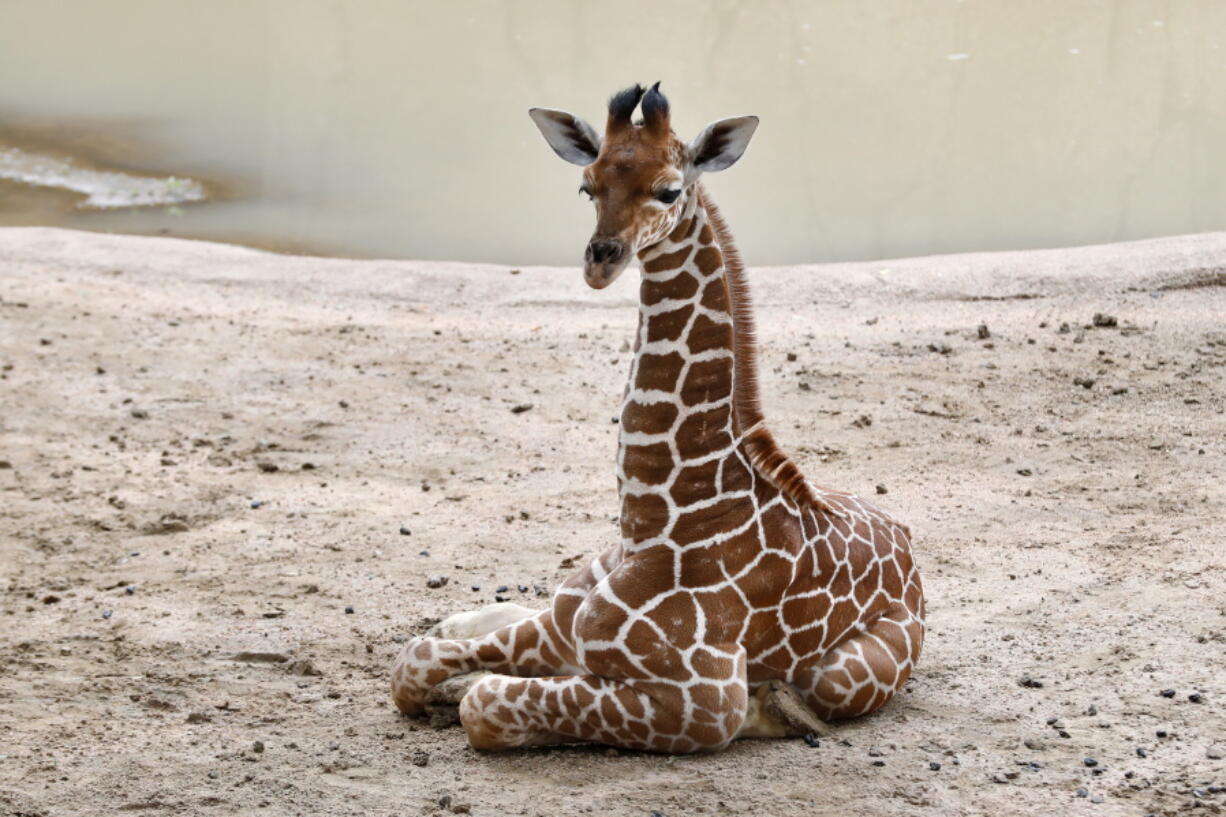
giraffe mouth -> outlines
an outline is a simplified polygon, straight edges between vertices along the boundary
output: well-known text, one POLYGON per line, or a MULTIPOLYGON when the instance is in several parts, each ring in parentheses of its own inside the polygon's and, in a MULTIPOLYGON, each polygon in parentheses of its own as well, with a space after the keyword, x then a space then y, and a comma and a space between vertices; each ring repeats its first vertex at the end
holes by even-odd
POLYGON ((610 285, 626 267, 631 255, 630 247, 621 237, 600 235, 598 232, 589 242, 584 255, 584 279, 592 289, 603 289, 610 285))
POLYGON ((598 263, 589 261, 584 263, 584 280, 592 288, 598 290, 604 289, 613 283, 625 269, 628 264, 628 257, 615 262, 598 263))

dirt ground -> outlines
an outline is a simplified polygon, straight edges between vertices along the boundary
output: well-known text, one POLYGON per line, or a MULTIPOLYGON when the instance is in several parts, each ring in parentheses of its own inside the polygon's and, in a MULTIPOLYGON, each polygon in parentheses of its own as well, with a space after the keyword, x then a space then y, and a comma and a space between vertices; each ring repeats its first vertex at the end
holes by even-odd
POLYGON ((605 293, 587 291, 576 270, 294 258, 199 242, 11 227, 0 239, 0 814, 33 815, 160 814, 471 815, 1068 815, 1223 814, 1226 795, 1226 233, 1081 249, 756 270, 767 419, 814 481, 869 494, 913 527, 928 594, 930 631, 918 671, 897 701, 811 748, 799 740, 741 742, 715 756, 667 757, 580 746, 480 756, 455 728, 439 730, 398 717, 388 698, 388 670, 400 642, 438 617, 504 596, 528 604, 566 575, 568 561, 607 545, 615 535, 614 423, 628 361, 636 272, 605 293))

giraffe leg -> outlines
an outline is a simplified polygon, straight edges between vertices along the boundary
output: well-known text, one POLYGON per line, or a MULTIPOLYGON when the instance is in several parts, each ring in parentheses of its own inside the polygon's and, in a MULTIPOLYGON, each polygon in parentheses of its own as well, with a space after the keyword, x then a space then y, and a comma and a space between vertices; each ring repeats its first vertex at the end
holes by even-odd
POLYGON ((424 634, 428 637, 450 639, 469 639, 482 637, 498 629, 539 614, 541 612, 508 601, 487 605, 477 610, 456 613, 437 623, 424 634))
MULTIPOLYGON (((501 602, 488 605, 477 610, 456 613, 433 626, 425 634, 428 638, 467 639, 479 638, 506 626, 536 615, 541 612, 510 602, 501 602)), ((429 690, 425 699, 430 715, 431 725, 438 727, 459 724, 458 705, 468 690, 480 677, 490 673, 487 669, 450 677, 429 690)))
POLYGON ((918 657, 924 633, 922 621, 901 604, 895 604, 865 629, 846 639, 809 666, 800 668, 792 682, 804 692, 809 707, 824 720, 836 720, 860 716, 875 711, 891 699, 907 680, 918 657))
POLYGON ((471 746, 479 750, 497 750, 583 741, 602 743, 627 749, 679 753, 719 750, 735 737, 745 717, 748 696, 742 658, 740 676, 718 681, 707 679, 683 684, 669 681, 613 680, 591 675, 539 678, 517 678, 492 674, 477 680, 460 704, 460 716, 471 746))
POLYGON ((558 636, 550 611, 546 610, 518 620, 478 637, 462 639, 454 638, 414 637, 405 643, 392 670, 392 695, 398 709, 406 715, 419 715, 425 710, 427 694, 433 687, 454 676, 485 670, 512 675, 536 675, 576 672, 572 651, 558 636))
POLYGON ((429 703, 425 698, 432 688, 449 678, 485 670, 514 675, 545 675, 578 672, 569 642, 560 637, 554 622, 558 611, 564 609, 571 614, 591 588, 612 569, 621 557, 621 546, 608 547, 567 580, 559 590, 550 609, 539 612, 511 603, 489 605, 479 610, 453 615, 435 625, 424 636, 408 640, 393 667, 392 682, 393 698, 400 712, 410 715, 422 715, 427 703, 442 707, 454 698, 457 705, 467 687, 463 681, 442 688, 429 703))

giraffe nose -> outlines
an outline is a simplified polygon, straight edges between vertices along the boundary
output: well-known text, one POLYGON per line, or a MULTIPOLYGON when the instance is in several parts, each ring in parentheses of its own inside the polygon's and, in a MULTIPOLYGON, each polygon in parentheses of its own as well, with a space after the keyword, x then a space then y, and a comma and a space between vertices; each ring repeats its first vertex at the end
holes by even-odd
POLYGON ((586 256, 587 260, 593 263, 604 264, 617 262, 623 254, 623 244, 617 240, 603 239, 593 239, 588 245, 586 256))

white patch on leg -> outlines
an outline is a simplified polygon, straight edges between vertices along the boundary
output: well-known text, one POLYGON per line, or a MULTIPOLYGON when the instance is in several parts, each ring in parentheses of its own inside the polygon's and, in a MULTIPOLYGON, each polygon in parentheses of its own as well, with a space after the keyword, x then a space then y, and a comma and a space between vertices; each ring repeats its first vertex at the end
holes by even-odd
POLYGON ((479 610, 462 612, 452 615, 435 625, 426 633, 426 637, 443 639, 464 640, 482 637, 496 630, 534 616, 541 612, 510 602, 502 602, 485 606, 479 610))

